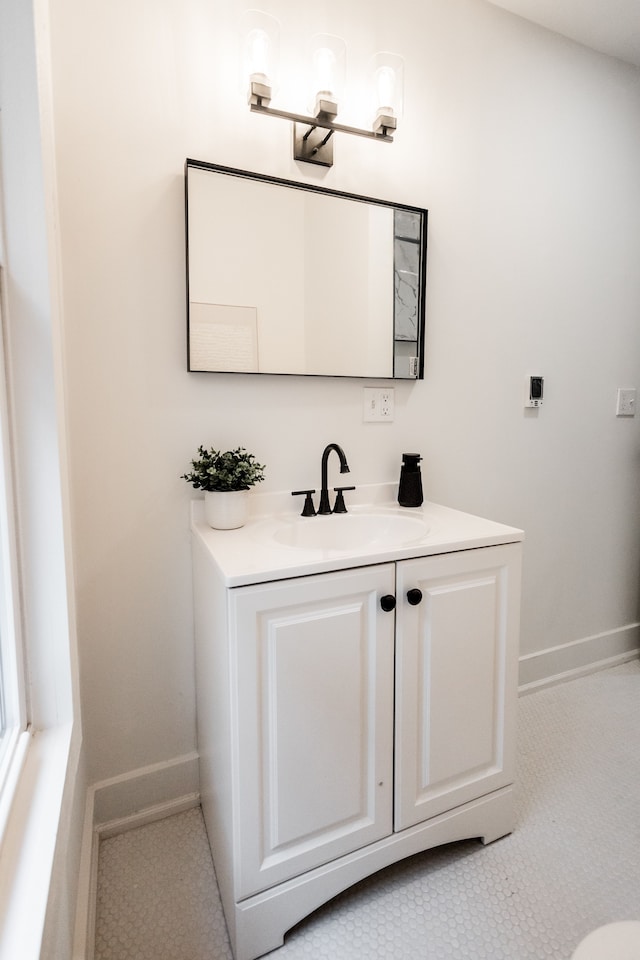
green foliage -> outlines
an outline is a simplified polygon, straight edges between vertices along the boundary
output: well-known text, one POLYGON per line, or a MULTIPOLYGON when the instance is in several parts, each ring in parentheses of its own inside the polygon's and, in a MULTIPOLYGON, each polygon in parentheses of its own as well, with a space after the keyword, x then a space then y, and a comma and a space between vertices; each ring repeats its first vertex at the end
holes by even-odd
POLYGON ((192 471, 181 476, 181 478, 192 484, 194 488, 206 491, 235 491, 248 489, 253 485, 264 480, 264 466, 257 462, 254 455, 249 453, 242 447, 222 453, 212 448, 208 450, 199 445, 198 450, 198 458, 191 461, 192 471))

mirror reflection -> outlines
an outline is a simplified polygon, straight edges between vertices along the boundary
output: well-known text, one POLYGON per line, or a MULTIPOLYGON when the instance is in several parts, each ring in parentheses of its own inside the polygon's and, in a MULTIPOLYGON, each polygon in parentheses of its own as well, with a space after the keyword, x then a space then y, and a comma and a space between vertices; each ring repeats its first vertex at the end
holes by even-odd
POLYGON ((423 377, 424 301, 427 211, 194 161, 186 160, 188 367, 191 371, 232 372, 416 379, 423 377))

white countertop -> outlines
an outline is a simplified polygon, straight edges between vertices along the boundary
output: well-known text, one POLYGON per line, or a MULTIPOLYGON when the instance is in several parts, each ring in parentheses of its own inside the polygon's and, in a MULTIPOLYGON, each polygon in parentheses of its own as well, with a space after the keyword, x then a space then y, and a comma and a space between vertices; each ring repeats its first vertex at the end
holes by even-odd
MULTIPOLYGON (((283 525, 298 521, 302 524, 313 524, 318 518, 299 518, 304 498, 293 498, 287 493, 261 494, 252 490, 250 516, 244 527, 232 530, 215 530, 210 528, 204 519, 204 502, 202 498, 192 501, 191 516, 192 533, 207 547, 227 586, 233 587, 368 565, 521 541, 525 538, 522 530, 426 501, 420 508, 401 508, 396 501, 397 483, 364 485, 346 495, 349 513, 380 511, 423 519, 427 529, 425 535, 404 544, 371 544, 347 550, 291 547, 278 542, 274 536, 283 525)), ((330 522, 339 523, 342 517, 335 515, 330 522)))

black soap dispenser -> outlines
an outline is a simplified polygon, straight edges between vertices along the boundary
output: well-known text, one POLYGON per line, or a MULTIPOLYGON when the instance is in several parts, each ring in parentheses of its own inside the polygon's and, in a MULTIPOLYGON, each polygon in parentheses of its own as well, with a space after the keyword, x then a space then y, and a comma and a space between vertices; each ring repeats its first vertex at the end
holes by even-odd
POLYGON ((422 478, 419 464, 422 458, 418 453, 404 453, 403 456, 398 494, 398 501, 401 506, 406 507, 418 507, 422 505, 423 501, 422 478))

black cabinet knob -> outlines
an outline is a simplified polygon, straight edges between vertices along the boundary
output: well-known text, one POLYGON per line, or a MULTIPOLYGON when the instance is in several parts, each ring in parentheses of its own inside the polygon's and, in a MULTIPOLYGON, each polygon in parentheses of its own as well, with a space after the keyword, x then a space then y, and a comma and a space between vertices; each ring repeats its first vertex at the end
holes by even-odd
POLYGON ((396 605, 396 598, 392 595, 383 595, 380 600, 380 604, 383 611, 388 612, 393 611, 396 605))
POLYGON ((412 588, 407 593, 407 599, 410 605, 417 605, 421 602, 423 595, 421 590, 417 588, 412 588))

